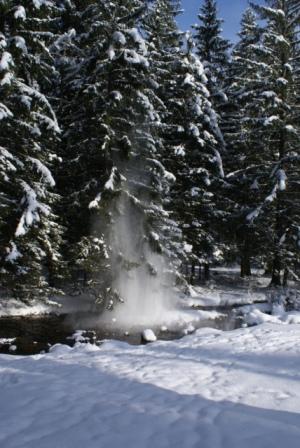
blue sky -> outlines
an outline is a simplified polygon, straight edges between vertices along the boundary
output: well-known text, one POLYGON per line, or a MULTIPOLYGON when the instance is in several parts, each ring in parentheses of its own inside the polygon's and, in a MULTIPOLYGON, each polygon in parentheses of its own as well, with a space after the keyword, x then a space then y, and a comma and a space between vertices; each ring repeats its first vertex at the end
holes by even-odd
MULTIPOLYGON (((236 39, 236 34, 239 30, 240 19, 248 4, 248 0, 218 0, 219 8, 219 16, 225 20, 223 27, 224 32, 223 33, 224 36, 232 40, 236 39)), ((179 18, 179 24, 181 29, 185 31, 193 24, 197 22, 197 15, 202 4, 204 0, 182 0, 182 7, 185 11, 179 18)), ((257 1, 254 3, 262 3, 257 1)))

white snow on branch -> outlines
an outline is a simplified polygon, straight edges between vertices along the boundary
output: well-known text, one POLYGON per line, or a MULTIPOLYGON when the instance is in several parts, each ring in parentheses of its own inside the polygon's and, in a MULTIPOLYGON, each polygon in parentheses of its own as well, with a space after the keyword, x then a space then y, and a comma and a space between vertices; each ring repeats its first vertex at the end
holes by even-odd
POLYGON ((263 124, 265 125, 263 126, 268 126, 273 124, 274 122, 278 122, 280 120, 278 116, 271 116, 265 119, 263 124))
POLYGON ((50 208, 46 205, 38 201, 36 192, 25 182, 23 180, 21 183, 24 192, 24 196, 22 200, 22 205, 25 205, 25 209, 17 226, 15 234, 16 237, 24 236, 29 230, 31 226, 35 224, 40 222, 40 214, 48 216, 50 212, 50 208))
POLYGON ((35 8, 40 9, 43 5, 47 6, 51 6, 54 4, 49 0, 32 0, 32 2, 35 7, 35 8))
POLYGON ((10 66, 13 65, 13 59, 11 53, 4 51, 1 58, 0 63, 0 72, 9 70, 10 66))
POLYGON ((111 95, 115 101, 116 101, 120 102, 123 98, 123 97, 120 91, 113 91, 112 90, 111 95))
POLYGON ((109 180, 105 183, 105 187, 104 185, 105 190, 109 190, 114 191, 115 187, 115 185, 114 185, 116 180, 117 168, 115 167, 113 167, 111 173, 109 180))
POLYGON ((14 39, 15 46, 21 50, 22 50, 24 54, 27 54, 28 52, 27 45, 26 47, 26 42, 24 38, 20 36, 16 36, 14 39))
POLYGON ((26 12, 24 7, 22 6, 18 6, 14 14, 15 19, 25 20, 26 18, 26 12))
POLYGON ((4 119, 9 118, 13 116, 12 112, 2 103, 0 103, 0 121, 4 119))
POLYGON ((291 125, 287 125, 286 124, 285 129, 288 133, 298 135, 297 129, 293 126, 291 125))
POLYGON ((193 249, 193 245, 186 243, 184 245, 184 252, 187 253, 192 253, 193 249))
POLYGON ((140 50, 145 56, 147 53, 147 49, 145 41, 139 32, 136 28, 132 28, 127 30, 126 33, 130 35, 134 42, 134 43, 138 44, 140 50))
POLYGON ((277 94, 273 91, 264 91, 261 95, 266 98, 273 98, 277 96, 277 94))
POLYGON ((0 32, 0 49, 2 50, 7 47, 7 41, 3 33, 0 32))
POLYGON ((284 233, 281 237, 279 241, 279 246, 281 246, 285 243, 286 239, 286 233, 284 233))
POLYGON ((167 171, 161 162, 155 159, 147 159, 148 161, 158 169, 163 178, 164 178, 170 182, 176 182, 176 178, 171 172, 167 171))
POLYGON ((198 128, 195 124, 191 123, 190 123, 189 127, 189 131, 192 136, 196 138, 200 137, 200 132, 198 128))
POLYGON ((291 73, 293 72, 293 68, 291 64, 287 63, 284 65, 284 66, 287 71, 291 73))
POLYGON ((278 185, 276 184, 273 189, 271 193, 266 197, 265 202, 272 202, 276 199, 277 195, 278 185))
POLYGON ((201 191, 201 189, 197 187, 193 187, 191 190, 191 197, 198 197, 200 195, 201 191))
POLYGON ((141 65, 147 68, 149 67, 149 63, 147 59, 143 56, 139 54, 134 50, 130 50, 126 49, 124 52, 124 58, 127 63, 132 64, 141 65))
POLYGON ((183 85, 187 85, 193 87, 195 86, 195 79, 193 75, 189 73, 187 73, 183 82, 183 85))
POLYGON ((277 84, 280 84, 284 86, 288 84, 289 82, 286 78, 282 77, 280 77, 276 80, 277 84))
POLYGON ((9 171, 13 171, 14 173, 17 169, 15 165, 19 165, 22 163, 17 159, 8 151, 5 148, 1 147, 0 148, 0 163, 5 169, 5 178, 8 179, 8 176, 7 178, 6 173, 9 171))
POLYGON ((94 209, 98 208, 99 205, 101 201, 102 195, 103 194, 99 193, 94 200, 90 202, 88 208, 90 209, 94 209))
POLYGON ((249 214, 247 215, 246 220, 250 222, 253 222, 260 214, 263 209, 263 207, 265 204, 273 202, 276 198, 277 196, 278 186, 279 188, 278 184, 276 184, 273 189, 271 193, 266 197, 262 205, 259 206, 249 214))
POLYGON ((285 16, 285 11, 279 8, 274 8, 263 6, 261 9, 265 11, 275 17, 279 17, 284 18, 285 16))
POLYGON ((112 38, 114 42, 122 46, 126 44, 126 38, 123 33, 119 31, 115 31, 113 34, 112 38))
POLYGON ((219 172, 221 178, 224 178, 225 176, 223 165, 222 157, 221 156, 219 151, 215 149, 214 150, 214 155, 215 153, 214 162, 217 164, 219 172))
POLYGON ((150 232, 150 234, 153 240, 155 241, 159 241, 160 239, 159 235, 155 232, 151 231, 153 232, 150 232))
POLYGON ((66 43, 70 43, 72 40, 76 35, 76 30, 74 29, 70 29, 65 33, 59 36, 49 48, 52 50, 56 48, 57 49, 63 49, 65 44, 66 43))
POLYGON ((176 182, 176 178, 174 174, 166 170, 165 169, 164 178, 166 179, 170 182, 174 183, 176 182))
POLYGON ((108 181, 105 183, 104 188, 106 190, 114 191, 115 189, 115 184, 120 182, 121 181, 126 181, 126 178, 119 173, 117 167, 113 167, 108 181))
POLYGON ((174 152, 176 156, 180 156, 184 157, 186 154, 184 145, 179 145, 174 148, 174 152))
POLYGON ((250 187, 250 190, 259 190, 259 185, 257 177, 255 180, 254 178, 254 180, 250 187))
POLYGON ((142 104, 145 108, 151 121, 159 121, 159 117, 157 113, 155 111, 153 104, 150 102, 149 97, 140 91, 138 91, 137 94, 142 104))
POLYGON ((60 133, 61 131, 58 124, 56 117, 53 119, 45 115, 38 112, 34 112, 33 114, 36 118, 47 126, 47 130, 52 130, 56 133, 60 133))
POLYGON ((61 132, 58 123, 55 112, 54 111, 48 100, 45 95, 44 95, 36 89, 34 89, 19 81, 17 83, 22 93, 26 94, 34 98, 39 100, 47 109, 51 115, 52 119, 44 115, 39 118, 47 117, 43 120, 46 121, 49 127, 49 129, 54 129, 55 132, 59 133, 61 132))
POLYGON ((30 157, 29 158, 29 159, 35 166, 38 172, 42 175, 45 180, 50 186, 54 187, 56 183, 50 171, 40 160, 30 157))
POLYGON ((11 247, 6 249, 6 250, 8 254, 5 258, 6 261, 10 263, 14 263, 17 259, 22 257, 22 255, 17 248, 16 244, 13 242, 11 242, 11 247))
POLYGON ((7 85, 11 85, 12 81, 14 77, 12 73, 11 72, 7 72, 4 76, 0 82, 1 87, 2 86, 7 85))
POLYGON ((263 206, 260 206, 258 207, 250 213, 247 215, 246 220, 249 222, 253 222, 260 214, 262 207, 263 206))
POLYGON ((287 176, 284 170, 282 169, 281 169, 277 171, 276 176, 277 177, 279 190, 282 191, 286 190, 286 184, 287 176))
POLYGON ((111 45, 108 50, 107 52, 109 60, 113 60, 115 57, 115 50, 113 46, 111 45))

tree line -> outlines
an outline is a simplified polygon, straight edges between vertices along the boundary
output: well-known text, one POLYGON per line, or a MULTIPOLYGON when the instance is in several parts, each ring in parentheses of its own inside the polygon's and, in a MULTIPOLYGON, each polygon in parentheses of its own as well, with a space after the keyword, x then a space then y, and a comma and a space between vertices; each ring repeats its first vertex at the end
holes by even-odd
POLYGON ((240 261, 242 277, 251 275, 251 266, 263 266, 269 272, 273 286, 286 285, 289 278, 297 279, 299 274, 300 216, 299 138, 300 134, 300 0, 265 0, 264 5, 251 4, 243 15, 237 42, 233 44, 222 37, 222 23, 215 0, 201 1, 197 23, 189 33, 180 32, 177 23, 181 5, 179 0, 27 0, 0 0, 0 268, 1 288, 9 294, 27 301, 37 297, 49 297, 68 283, 81 281, 85 287, 93 286, 98 300, 110 306, 119 298, 112 286, 116 266, 129 272, 141 262, 153 276, 156 268, 147 254, 149 249, 166 259, 174 284, 184 280, 183 264, 204 266, 207 278, 210 264, 240 261), (121 216, 131 217, 127 225, 137 229, 132 253, 139 252, 139 260, 116 249, 126 229, 119 224, 121 216))

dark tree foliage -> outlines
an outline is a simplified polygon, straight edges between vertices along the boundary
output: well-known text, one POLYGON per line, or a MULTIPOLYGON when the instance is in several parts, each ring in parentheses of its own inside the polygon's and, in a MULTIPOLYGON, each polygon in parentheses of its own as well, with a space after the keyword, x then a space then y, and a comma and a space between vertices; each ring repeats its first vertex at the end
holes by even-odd
POLYGON ((208 278, 210 263, 240 260, 242 277, 250 275, 252 265, 265 265, 270 271, 273 286, 286 285, 289 278, 297 279, 299 275, 300 219, 299 166, 300 6, 298 0, 266 0, 263 5, 252 4, 243 15, 238 41, 233 47, 222 35, 222 21, 218 16, 217 0, 204 0, 193 35, 179 31, 177 21, 181 6, 179 0, 27 0, 0 0, 0 292, 25 300, 49 297, 61 286, 64 291, 74 281, 86 295, 92 295, 105 307, 112 308, 122 298, 122 286, 137 278, 172 288, 184 283, 183 266, 205 265, 208 278))
MULTIPOLYGON (((217 112, 220 126, 224 134, 226 133, 227 124, 226 121, 226 109, 228 101, 227 89, 228 83, 228 72, 230 64, 229 56, 229 52, 231 45, 228 40, 222 38, 222 26, 223 20, 218 17, 218 8, 216 0, 205 0, 198 15, 199 23, 193 26, 195 30, 196 51, 205 68, 208 79, 208 88, 211 94, 212 102, 214 108, 217 112)), ((224 150, 225 144, 224 137, 222 137, 219 142, 224 150)))
POLYGON ((50 54, 49 48, 56 37, 53 33, 54 26, 58 12, 54 1, 40 2, 28 1, 23 7, 17 0, 1 0, 0 5, 0 196, 1 200, 0 229, 0 247, 1 285, 12 291, 14 295, 24 300, 37 296, 46 296, 62 268, 59 250, 61 241, 62 229, 55 214, 56 205, 59 199, 51 170, 60 160, 57 150, 57 143, 60 130, 56 117, 47 95, 55 75, 53 59, 50 54))

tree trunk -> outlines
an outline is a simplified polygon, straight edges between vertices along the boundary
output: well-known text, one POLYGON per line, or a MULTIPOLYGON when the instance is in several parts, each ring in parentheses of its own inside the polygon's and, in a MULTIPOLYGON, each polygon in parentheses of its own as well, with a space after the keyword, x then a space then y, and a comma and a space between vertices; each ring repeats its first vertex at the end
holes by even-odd
POLYGON ((272 274, 272 262, 273 261, 269 260, 264 264, 264 271, 263 275, 266 276, 271 276, 272 274))
POLYGON ((200 264, 199 266, 198 279, 200 283, 202 279, 202 267, 200 264))
POLYGON ((244 254, 241 258, 241 264, 240 275, 242 278, 249 277, 252 275, 250 260, 250 258, 246 256, 245 258, 244 254))
POLYGON ((289 273, 288 269, 286 269, 284 270, 283 281, 283 286, 286 287, 288 286, 288 281, 289 273))
POLYGON ((210 279, 210 267, 208 263, 207 262, 204 266, 204 278, 205 282, 208 282, 210 279))
POLYGON ((194 285, 195 275, 195 262, 192 262, 191 271, 190 283, 193 285, 194 285))
POLYGON ((246 277, 245 267, 243 255, 241 255, 240 264, 240 277, 242 278, 246 277))
POLYGON ((272 277, 271 281, 271 285, 274 286, 282 286, 281 275, 282 266, 280 258, 278 254, 276 254, 273 261, 272 277))
POLYGON ((83 271, 83 285, 85 288, 88 284, 88 276, 87 271, 83 271))
MULTIPOLYGON (((277 248, 274 257, 273 264, 271 286, 282 286, 281 272, 284 267, 282 263, 282 259, 280 253, 279 242, 287 227, 286 216, 281 212, 284 208, 283 203, 283 198, 284 192, 279 189, 276 195, 276 219, 275 223, 276 229, 276 244, 277 248)), ((278 145, 279 161, 283 159, 286 154, 287 146, 287 135, 286 126, 279 128, 279 140, 278 145)), ((286 52, 281 52, 281 59, 282 73, 285 74, 285 66, 288 61, 286 52)), ((280 114, 280 118, 283 124, 286 118, 286 113, 281 110, 280 114)), ((282 96, 282 100, 286 101, 287 94, 286 89, 282 96)))
POLYGON ((247 277, 252 275, 251 268, 250 255, 250 251, 249 238, 246 236, 243 247, 241 255, 241 266, 240 275, 242 278, 247 277))
POLYGON ((185 274, 186 278, 190 277, 189 276, 189 266, 188 261, 184 266, 185 274))

